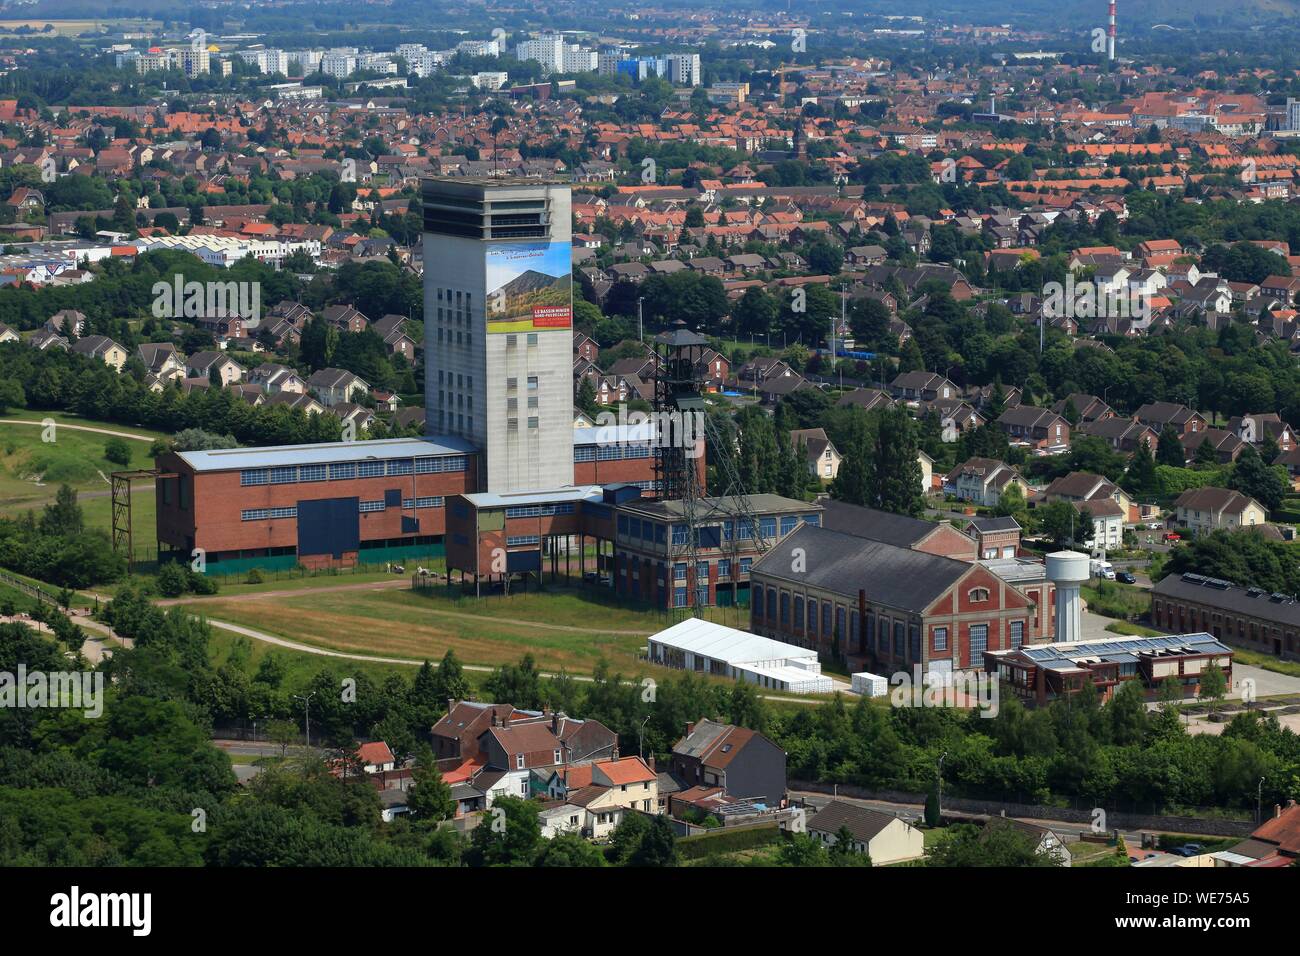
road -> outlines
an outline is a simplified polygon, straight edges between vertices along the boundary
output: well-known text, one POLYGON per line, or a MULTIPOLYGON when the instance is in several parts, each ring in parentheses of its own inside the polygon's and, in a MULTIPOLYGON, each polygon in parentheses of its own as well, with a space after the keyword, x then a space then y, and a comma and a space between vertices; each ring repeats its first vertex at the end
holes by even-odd
MULTIPOLYGON (((55 422, 56 431, 60 429, 67 429, 118 437, 125 439, 151 443, 155 440, 151 437, 138 435, 131 433, 89 426, 78 425, 59 422, 55 422)), ((0 419, 0 425, 15 425, 44 426, 44 421, 34 420, 0 419)))

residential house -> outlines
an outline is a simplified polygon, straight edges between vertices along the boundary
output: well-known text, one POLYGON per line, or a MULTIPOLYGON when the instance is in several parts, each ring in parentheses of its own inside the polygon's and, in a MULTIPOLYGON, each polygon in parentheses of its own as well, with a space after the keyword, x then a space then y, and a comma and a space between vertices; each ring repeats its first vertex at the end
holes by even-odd
POLYGON ((363 397, 369 393, 371 387, 363 380, 347 370, 333 368, 326 368, 317 371, 310 376, 307 382, 308 387, 326 409, 338 404, 350 402, 359 396, 363 397))
POLYGON ((1219 529, 1238 529, 1252 527, 1263 527, 1267 521, 1267 511, 1259 502, 1232 489, 1208 487, 1185 490, 1174 502, 1173 509, 1177 522, 1188 527, 1197 533, 1206 533, 1219 529))
POLYGON ((94 334, 77 340, 72 346, 71 351, 76 354, 98 359, 120 372, 128 357, 125 348, 106 336, 94 334))
POLYGON ((924 840, 921 831, 893 814, 839 800, 832 800, 807 822, 807 833, 829 848, 837 845, 842 834, 851 838, 854 852, 868 854, 872 865, 886 865, 919 859, 924 856, 924 840))
POLYGON ((1049 410, 1026 405, 1006 409, 997 420, 997 424, 1007 435, 1012 444, 1029 448, 1042 455, 1059 453, 1068 450, 1070 443, 1070 426, 1064 417, 1049 410))
POLYGON ((1134 415, 1135 420, 1146 426, 1159 435, 1167 425, 1172 425, 1181 437, 1208 427, 1208 422, 1198 413, 1181 404, 1169 402, 1153 402, 1142 405, 1134 415))
POLYGON ((950 488, 958 500, 990 508, 996 507, 1009 486, 1017 486, 1023 498, 1027 500, 1029 495, 1029 486, 1023 477, 1013 468, 1000 460, 974 457, 954 468, 945 478, 945 486, 950 488))
POLYGON ((219 383, 223 386, 230 385, 242 380, 245 371, 241 365, 223 352, 207 350, 195 353, 186 362, 186 377, 211 381, 214 368, 219 376, 219 383))
POLYGON ((797 454, 802 449, 810 473, 824 482, 832 481, 837 475, 841 460, 840 454, 822 428, 791 430, 789 434, 791 444, 797 454))
POLYGON ((670 765, 672 773, 689 785, 720 786, 732 797, 759 799, 773 806, 782 804, 786 797, 786 754, 776 743, 758 732, 708 719, 686 724, 686 735, 673 746, 670 765))
POLYGON ((163 382, 178 381, 186 376, 186 363, 185 358, 172 343, 143 343, 137 347, 136 355, 148 372, 163 382))

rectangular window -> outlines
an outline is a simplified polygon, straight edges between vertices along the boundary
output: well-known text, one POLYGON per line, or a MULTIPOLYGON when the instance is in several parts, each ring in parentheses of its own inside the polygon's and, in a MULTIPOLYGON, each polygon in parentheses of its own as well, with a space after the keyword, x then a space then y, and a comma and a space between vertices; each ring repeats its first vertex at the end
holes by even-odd
POLYGON ((357 471, 356 464, 351 462, 345 463, 333 463, 329 465, 329 476, 330 480, 352 479, 356 477, 357 471))
POLYGON ((363 513, 374 512, 381 512, 385 510, 385 503, 382 499, 375 501, 359 501, 359 512, 363 513))
POLYGON ((413 473, 413 459, 394 459, 387 462, 386 474, 390 476, 399 475, 409 475, 413 473))
POLYGON ((326 465, 322 464, 315 465, 304 465, 299 470, 299 480, 304 482, 313 481, 322 481, 326 480, 326 465))
POLYGON ((1021 648, 1023 644, 1024 621, 1013 621, 1010 626, 1011 648, 1021 648))
POLYGON ((246 469, 241 471, 240 478, 240 482, 241 486, 263 485, 268 483, 268 470, 264 469, 246 469))
POLYGON ((794 530, 798 522, 797 516, 783 516, 780 520, 780 532, 783 537, 794 530))
POLYGON ((281 466, 270 469, 270 484, 284 484, 296 482, 297 478, 298 470, 296 466, 281 466))
POLYGON ((970 658, 971 666, 976 667, 983 666, 984 654, 987 649, 988 628, 986 624, 970 626, 970 658))
POLYGON ((517 535, 513 536, 507 536, 506 542, 508 547, 536 545, 540 543, 540 537, 537 535, 517 535))
POLYGON ((947 628, 935 628, 933 632, 933 646, 935 651, 946 651, 948 648, 948 633, 947 628))
POLYGON ((357 463, 357 472, 359 478, 383 476, 384 472, 384 461, 367 460, 357 463))

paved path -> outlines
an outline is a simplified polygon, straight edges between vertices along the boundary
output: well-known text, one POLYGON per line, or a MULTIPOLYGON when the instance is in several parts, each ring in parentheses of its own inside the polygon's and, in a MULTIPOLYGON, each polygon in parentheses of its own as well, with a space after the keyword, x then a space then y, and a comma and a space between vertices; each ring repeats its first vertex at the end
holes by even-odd
MULTIPOLYGON (((95 427, 58 422, 54 422, 55 429, 68 429, 112 436, 133 440, 152 443, 155 439, 148 436, 143 436, 131 433, 95 427)), ((0 425, 17 425, 44 426, 44 421, 34 420, 0 419, 0 425)))

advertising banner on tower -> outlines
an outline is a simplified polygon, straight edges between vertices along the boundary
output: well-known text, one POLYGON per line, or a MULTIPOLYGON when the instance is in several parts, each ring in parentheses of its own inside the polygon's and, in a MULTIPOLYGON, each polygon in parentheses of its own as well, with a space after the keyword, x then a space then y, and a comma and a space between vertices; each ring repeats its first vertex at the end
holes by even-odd
POLYGON ((486 256, 486 309, 488 334, 566 330, 572 328, 572 310, 571 245, 565 242, 512 243, 489 244, 486 256))

